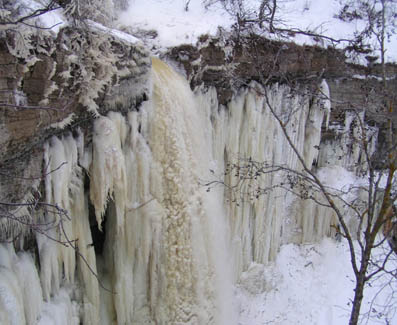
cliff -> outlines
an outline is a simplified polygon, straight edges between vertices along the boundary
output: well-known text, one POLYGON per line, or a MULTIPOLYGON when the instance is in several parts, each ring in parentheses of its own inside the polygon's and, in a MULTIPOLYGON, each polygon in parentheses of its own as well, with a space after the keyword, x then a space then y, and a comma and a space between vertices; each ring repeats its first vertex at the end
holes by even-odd
POLYGON ((95 28, 87 29, 63 28, 55 38, 51 34, 29 39, 30 52, 20 54, 17 50, 18 35, 10 31, 4 33, 5 37, 0 39, 0 81, 1 87, 0 102, 2 106, 0 123, 1 135, 1 195, 4 201, 19 201, 23 199, 31 185, 42 178, 43 144, 52 136, 81 129, 86 136, 87 142, 91 142, 92 122, 98 115, 106 115, 109 111, 116 110, 125 113, 132 110, 138 110, 142 102, 147 99, 149 88, 150 57, 148 53, 138 42, 134 44, 104 31, 95 28))

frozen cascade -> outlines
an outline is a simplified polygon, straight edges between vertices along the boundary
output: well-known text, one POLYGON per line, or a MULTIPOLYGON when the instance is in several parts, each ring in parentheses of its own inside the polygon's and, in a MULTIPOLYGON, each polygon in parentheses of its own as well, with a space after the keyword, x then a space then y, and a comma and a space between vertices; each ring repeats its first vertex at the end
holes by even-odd
MULTIPOLYGON (((51 138, 45 146, 44 165, 55 172, 45 174, 45 201, 68 210, 68 217, 48 213, 37 216, 38 221, 62 226, 49 230, 48 235, 68 245, 62 245, 43 235, 37 234, 40 269, 28 253, 15 254, 9 245, 0 247, 0 318, 4 324, 39 324, 77 324, 80 319, 85 324, 236 324, 238 309, 233 302, 233 283, 239 281, 240 275, 253 265, 266 264, 275 258, 281 243, 311 241, 329 234, 333 216, 324 210, 301 201, 276 185, 285 177, 277 172, 258 179, 259 186, 273 190, 253 201, 244 196, 240 203, 230 202, 225 186, 214 188, 208 193, 202 183, 216 178, 230 185, 238 182, 238 175, 224 173, 229 163, 241 159, 250 159, 295 169, 302 167, 269 109, 269 104, 281 118, 291 139, 309 167, 318 160, 320 137, 324 116, 328 122, 330 108, 328 87, 325 81, 321 83, 318 97, 313 100, 302 92, 293 92, 285 85, 276 84, 266 89, 254 82, 250 86, 236 94, 227 107, 218 104, 216 89, 199 87, 193 95, 186 80, 159 59, 153 59, 152 92, 138 111, 130 111, 126 117, 114 111, 94 121, 92 141, 85 146, 83 132, 51 138), (21 281, 21 268, 32 270, 28 284, 36 286, 41 297, 33 299, 25 281, 21 281), (33 305, 25 302, 35 300, 33 305)), ((248 182, 241 191, 249 188, 248 182)))
POLYGON ((323 150, 321 150, 319 157, 319 164, 322 166, 340 166, 348 168, 357 173, 366 172, 367 168, 367 163, 363 152, 360 147, 360 142, 356 140, 361 138, 360 137, 365 136, 368 142, 369 155, 372 155, 375 151, 378 138, 378 129, 364 124, 365 111, 358 112, 352 111, 347 111, 345 114, 344 126, 335 125, 329 126, 334 132, 336 137, 339 141, 332 139, 325 139, 322 144, 323 150), (360 123, 365 126, 365 135, 362 135, 360 123), (339 144, 335 146, 336 141, 339 144))
POLYGON ((210 133, 206 124, 209 118, 195 102, 194 96, 185 80, 160 61, 153 58, 153 92, 150 100, 141 107, 139 112, 130 112, 126 118, 115 112, 95 120, 92 147, 82 148, 82 133, 75 140, 70 134, 60 139, 54 137, 46 147, 46 164, 55 169, 67 160, 67 165, 46 176, 46 202, 64 207, 69 211, 71 220, 56 220, 59 216, 45 216, 63 224, 66 234, 53 233, 55 238, 75 240, 78 250, 108 290, 100 288, 93 274, 79 258, 72 260, 68 254, 75 255, 75 250, 65 248, 47 238, 38 237, 44 298, 48 301, 59 292, 61 286, 78 280, 80 289, 75 294, 81 302, 84 324, 141 324, 145 323, 170 324, 233 324, 236 319, 232 307, 232 280, 226 248, 226 224, 221 192, 208 194, 199 183, 199 178, 208 178, 211 158, 210 133), (92 236, 93 224, 106 235, 102 252, 95 254, 92 236), (89 175, 90 183, 89 194, 84 189, 84 172, 89 175), (77 265, 77 277, 70 271, 77 265))
MULTIPOLYGON (((272 166, 280 166, 297 170, 301 168, 296 155, 288 143, 279 125, 268 108, 269 104, 282 120, 292 141, 309 167, 317 161, 323 121, 325 116, 328 122, 330 111, 329 89, 325 79, 321 84, 318 96, 310 106, 310 97, 305 94, 304 90, 293 93, 289 87, 276 84, 266 90, 256 83, 252 83, 249 88, 237 94, 227 107, 218 107, 216 91, 214 89, 198 91, 196 96, 203 107, 207 110, 206 114, 212 123, 212 141, 213 153, 219 174, 223 175, 227 163, 239 159, 251 159, 258 162, 265 162, 272 166)), ((319 211, 307 206, 299 199, 277 186, 283 179, 283 172, 264 175, 257 181, 256 186, 273 190, 252 200, 245 196, 241 202, 225 202, 231 229, 231 250, 235 261, 234 274, 235 280, 254 262, 262 264, 274 259, 282 242, 300 242, 326 235, 330 233, 330 223, 335 221, 330 217, 324 220, 316 217, 330 212, 319 211)), ((239 176, 229 173, 224 181, 229 185, 237 184, 239 176)), ((247 187, 256 185, 252 183, 244 183, 241 192, 247 192, 247 187)))

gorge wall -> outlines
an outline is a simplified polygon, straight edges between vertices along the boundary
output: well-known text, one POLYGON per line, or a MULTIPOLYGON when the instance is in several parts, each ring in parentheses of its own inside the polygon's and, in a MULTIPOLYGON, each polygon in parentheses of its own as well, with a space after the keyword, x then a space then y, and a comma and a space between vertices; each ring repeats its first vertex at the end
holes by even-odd
MULTIPOLYGON (((299 170, 303 167, 268 107, 279 116, 297 150, 302 154, 305 164, 314 168, 338 164, 354 169, 360 158, 360 148, 348 143, 347 135, 355 130, 354 117, 335 104, 342 101, 345 89, 358 82, 351 76, 365 68, 345 65, 339 52, 256 39, 259 65, 254 66, 249 56, 251 39, 243 46, 230 40, 204 37, 198 47, 182 46, 171 50, 163 58, 178 69, 183 68, 186 78, 157 58, 152 59, 142 45, 122 35, 94 28, 83 30, 64 28, 54 37, 29 38, 32 48, 26 53, 19 52, 13 38, 0 40, 0 83, 6 91, 0 93, 0 104, 6 104, 0 113, 1 153, 1 201, 12 203, 42 202, 47 205, 19 205, 17 209, 5 207, 1 218, 0 279, 0 319, 2 324, 32 324, 50 322, 57 324, 235 324, 237 318, 233 298, 233 286, 253 263, 264 264, 274 261, 281 243, 311 242, 332 234, 336 222, 332 212, 307 200, 302 200, 278 185, 284 181, 283 174, 274 172, 241 184, 232 195, 228 188, 240 182, 240 174, 227 171, 238 161, 266 162, 270 165, 299 170), (273 56, 282 56, 281 65, 272 65, 273 56), (260 84, 268 77, 272 82, 265 88, 260 84), (255 188, 268 189, 255 195, 255 188), (343 153, 343 159, 334 159, 343 153)), ((377 144, 377 130, 374 126, 369 140, 377 144)), ((267 283, 261 283, 261 290, 266 290, 267 283)))

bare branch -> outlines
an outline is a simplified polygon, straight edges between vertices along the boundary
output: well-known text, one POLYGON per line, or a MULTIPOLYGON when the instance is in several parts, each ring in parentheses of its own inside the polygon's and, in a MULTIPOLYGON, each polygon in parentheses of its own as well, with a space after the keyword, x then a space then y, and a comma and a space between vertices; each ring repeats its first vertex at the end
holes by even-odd
MULTIPOLYGON (((57 3, 55 0, 51 0, 47 5, 41 8, 37 9, 26 15, 13 20, 8 19, 0 20, 0 26, 16 25, 21 24, 28 24, 25 22, 31 19, 36 18, 47 13, 61 8, 57 3)), ((40 29, 44 29, 41 27, 33 25, 29 25, 29 26, 40 29)), ((46 29, 48 28, 43 28, 46 29)))

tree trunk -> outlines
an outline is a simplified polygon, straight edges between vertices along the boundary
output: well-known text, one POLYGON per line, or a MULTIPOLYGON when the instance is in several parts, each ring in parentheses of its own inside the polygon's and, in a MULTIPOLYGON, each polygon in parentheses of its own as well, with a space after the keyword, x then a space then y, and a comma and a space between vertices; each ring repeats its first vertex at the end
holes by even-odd
POLYGON ((365 276, 365 271, 362 275, 362 271, 360 269, 360 273, 357 277, 355 291, 351 315, 350 316, 349 325, 357 325, 359 320, 361 305, 363 298, 364 285, 365 281, 364 282, 365 276))
POLYGON ((352 311, 350 316, 349 325, 357 325, 359 320, 361 306, 363 298, 364 291, 364 287, 366 282, 366 275, 371 254, 371 250, 373 246, 373 241, 368 238, 370 236, 366 236, 366 245, 362 257, 361 256, 360 270, 355 274, 356 278, 356 282, 355 293, 353 302, 352 311))

